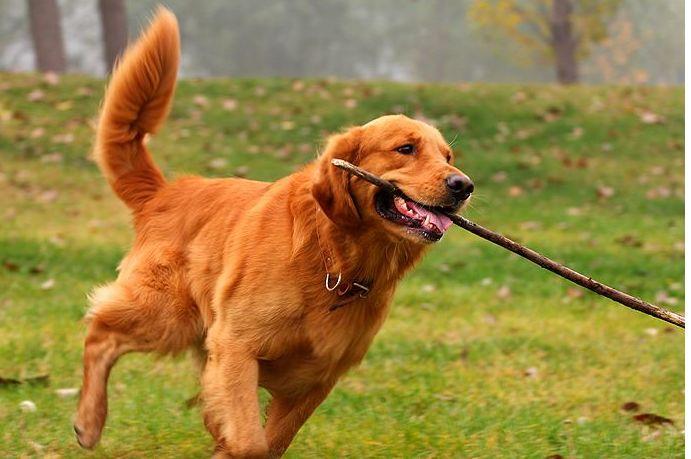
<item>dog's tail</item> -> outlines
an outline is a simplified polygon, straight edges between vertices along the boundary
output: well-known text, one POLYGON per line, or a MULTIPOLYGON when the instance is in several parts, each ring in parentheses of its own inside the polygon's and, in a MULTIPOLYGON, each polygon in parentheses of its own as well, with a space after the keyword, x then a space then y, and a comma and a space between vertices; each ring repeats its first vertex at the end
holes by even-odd
POLYGON ((175 87, 180 53, 179 35, 177 21, 173 13, 160 6, 150 25, 139 40, 128 49, 117 66, 107 89, 98 127, 94 152, 97 163, 116 194, 136 213, 165 183, 164 175, 155 164, 144 143, 145 135, 156 131, 164 121, 169 111, 175 87))

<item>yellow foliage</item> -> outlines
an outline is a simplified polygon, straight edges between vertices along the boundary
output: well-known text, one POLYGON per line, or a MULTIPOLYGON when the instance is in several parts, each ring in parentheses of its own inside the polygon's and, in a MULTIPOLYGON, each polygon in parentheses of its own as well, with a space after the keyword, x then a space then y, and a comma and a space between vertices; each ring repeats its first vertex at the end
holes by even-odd
MULTIPOLYGON (((523 46, 534 56, 552 60, 554 56, 551 44, 551 30, 550 23, 553 0, 473 0, 467 14, 469 19, 481 30, 500 39, 508 39, 523 46)), ((593 44, 599 43, 607 37, 607 26, 622 0, 579 0, 573 2, 573 10, 571 17, 574 34, 578 41, 578 57, 583 58, 587 56, 593 44)))

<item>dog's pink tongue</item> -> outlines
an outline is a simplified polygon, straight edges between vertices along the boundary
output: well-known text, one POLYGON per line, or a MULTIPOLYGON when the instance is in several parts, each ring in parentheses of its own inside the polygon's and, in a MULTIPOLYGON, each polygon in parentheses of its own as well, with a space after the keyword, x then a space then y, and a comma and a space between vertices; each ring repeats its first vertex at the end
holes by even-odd
POLYGON ((407 203, 409 207, 413 208, 418 214, 424 217, 429 215, 431 223, 435 225, 438 229, 444 232, 451 226, 452 222, 450 218, 443 214, 434 212, 427 209, 418 205, 415 202, 409 201, 407 203))

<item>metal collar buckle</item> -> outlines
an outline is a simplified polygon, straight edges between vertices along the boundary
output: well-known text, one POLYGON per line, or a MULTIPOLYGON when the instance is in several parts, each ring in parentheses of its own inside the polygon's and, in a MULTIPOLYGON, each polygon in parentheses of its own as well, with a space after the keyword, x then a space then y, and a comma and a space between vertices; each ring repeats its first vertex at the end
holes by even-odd
POLYGON ((352 282, 352 286, 361 289, 361 293, 360 291, 359 296, 361 298, 366 298, 370 292, 370 288, 366 286, 356 282, 352 282))

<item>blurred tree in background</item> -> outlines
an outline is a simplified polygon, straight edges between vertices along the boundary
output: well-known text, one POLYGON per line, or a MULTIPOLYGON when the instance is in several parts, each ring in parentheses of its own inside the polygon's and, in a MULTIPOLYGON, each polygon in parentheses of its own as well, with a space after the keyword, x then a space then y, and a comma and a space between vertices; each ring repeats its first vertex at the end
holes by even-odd
POLYGON ((101 21, 104 52, 104 62, 107 74, 111 72, 117 58, 126 49, 128 35, 126 9, 124 0, 99 0, 99 13, 101 21))
POLYGON ((50 72, 63 73, 66 69, 66 60, 62 32, 60 10, 55 0, 28 0, 27 6, 32 40, 34 52, 36 69, 45 72, 52 71, 50 72))
MULTIPOLYGON (((557 81, 564 84, 571 84, 579 81, 579 62, 587 57, 592 51, 593 45, 601 42, 607 38, 609 30, 607 26, 621 4, 620 0, 474 0, 469 10, 469 18, 476 23, 478 27, 494 38, 504 47, 512 41, 528 50, 528 57, 554 63, 557 81)), ((526 52, 517 54, 519 58, 526 59, 526 52)))
MULTIPOLYGON (((167 0, 166 4, 178 14, 183 42, 182 76, 250 76, 327 77, 429 81, 553 82, 557 56, 565 56, 562 66, 568 78, 594 83, 684 84, 683 0, 569 0, 574 6, 559 27, 553 27, 556 1, 548 0, 312 0, 206 0, 198 2, 167 0), (529 21, 514 13, 488 14, 499 5, 518 8, 529 21), (559 54, 552 45, 553 34, 560 34, 565 51, 559 54)), ((122 46, 126 26, 130 37, 136 36, 160 0, 50 0, 58 3, 62 16, 67 71, 105 75, 122 46), (125 11, 124 17, 108 11, 125 11)), ((36 69, 26 0, 1 0, 0 5, 0 69, 18 71, 36 69)))

